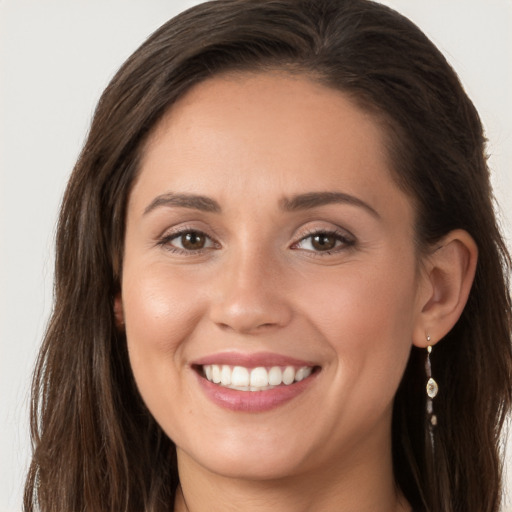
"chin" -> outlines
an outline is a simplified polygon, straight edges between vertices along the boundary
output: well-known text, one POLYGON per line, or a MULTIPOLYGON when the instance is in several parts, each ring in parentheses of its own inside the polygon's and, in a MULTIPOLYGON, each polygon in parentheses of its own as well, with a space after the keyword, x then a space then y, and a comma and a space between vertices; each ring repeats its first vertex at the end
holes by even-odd
POLYGON ((254 481, 280 480, 297 474, 299 468, 295 461, 289 460, 282 460, 282 457, 263 460, 262 456, 258 458, 236 457, 229 457, 223 460, 212 461, 210 465, 207 460, 203 464, 198 460, 197 462, 210 472, 231 479, 254 481))
POLYGON ((295 475, 304 470, 304 461, 310 459, 303 443, 299 441, 296 445, 285 445, 281 442, 277 443, 270 441, 266 442, 262 440, 248 439, 236 442, 232 438, 223 440, 213 440, 204 446, 195 445, 193 449, 186 451, 178 448, 178 461, 193 460, 194 464, 202 467, 209 472, 228 478, 257 481, 272 480, 280 479, 295 475))

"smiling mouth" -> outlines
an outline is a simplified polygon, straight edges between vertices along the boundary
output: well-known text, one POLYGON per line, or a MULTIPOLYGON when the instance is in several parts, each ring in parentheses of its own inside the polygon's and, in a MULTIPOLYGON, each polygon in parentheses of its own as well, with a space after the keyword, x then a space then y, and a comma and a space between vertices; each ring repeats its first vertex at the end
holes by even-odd
POLYGON ((303 381, 312 375, 320 367, 310 366, 303 366, 299 367, 291 366, 283 366, 261 367, 250 368, 242 366, 221 365, 215 364, 210 364, 206 365, 199 365, 195 368, 201 376, 212 383, 222 387, 239 391, 244 391, 253 392, 270 390, 278 387, 289 386, 295 383, 303 381))

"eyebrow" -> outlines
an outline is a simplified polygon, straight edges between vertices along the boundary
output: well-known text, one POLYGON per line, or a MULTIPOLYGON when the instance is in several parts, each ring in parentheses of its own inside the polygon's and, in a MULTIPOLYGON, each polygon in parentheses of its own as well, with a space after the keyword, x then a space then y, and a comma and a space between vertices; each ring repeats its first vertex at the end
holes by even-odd
MULTIPOLYGON (((279 202, 281 209, 288 212, 302 211, 325 205, 338 203, 351 205, 363 208, 373 216, 380 219, 380 216, 377 211, 368 204, 360 199, 349 194, 338 192, 311 192, 293 196, 289 198, 282 198, 279 202)), ((144 209, 144 216, 155 209, 162 206, 187 208, 212 213, 221 213, 221 208, 218 202, 209 197, 200 195, 180 193, 180 194, 170 192, 158 196, 144 209)))
POLYGON ((214 200, 208 197, 194 194, 185 194, 167 193, 158 196, 145 208, 144 215, 145 215, 157 208, 161 206, 170 206, 168 207, 176 206, 178 207, 194 209, 206 212, 219 213, 221 210, 220 205, 214 200))
POLYGON ((280 201, 280 205, 283 210, 290 212, 306 210, 325 205, 336 203, 347 204, 363 208, 373 216, 377 218, 381 218, 379 214, 375 209, 365 202, 358 198, 349 194, 338 192, 312 192, 293 196, 290 198, 284 198, 280 201))

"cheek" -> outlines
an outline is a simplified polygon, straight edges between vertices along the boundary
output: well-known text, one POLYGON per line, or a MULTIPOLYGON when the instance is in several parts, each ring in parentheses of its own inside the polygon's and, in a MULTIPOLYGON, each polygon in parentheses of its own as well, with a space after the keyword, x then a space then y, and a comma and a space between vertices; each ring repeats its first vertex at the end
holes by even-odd
MULTIPOLYGON (((394 263, 390 261, 385 265, 365 266, 364 272, 347 268, 334 279, 325 280, 323 286, 316 286, 309 290, 307 304, 303 305, 318 330, 329 345, 335 357, 336 366, 332 371, 348 403, 355 399, 354 408, 366 407, 371 408, 370 404, 389 404, 399 384, 410 353, 415 314, 416 283, 414 261, 405 261, 394 263)), ((340 400, 338 395, 332 401, 340 400)))
POLYGON ((175 276, 170 280, 168 276, 169 272, 155 264, 147 266, 138 265, 133 269, 127 261, 123 282, 122 296, 127 343, 130 362, 136 383, 145 402, 158 421, 167 421, 156 413, 167 410, 172 415, 173 396, 179 396, 182 392, 182 376, 187 367, 184 363, 184 351, 186 344, 200 317, 197 296, 193 288, 182 282, 175 276))
MULTIPOLYGON (((315 286, 305 287, 301 294, 307 301, 304 307, 314 313, 309 316, 319 318, 318 324, 329 330, 331 338, 336 333, 345 338, 344 336, 362 338, 357 334, 381 332, 379 337, 385 337, 393 333, 410 334, 414 314, 416 290, 415 268, 413 262, 404 260, 402 265, 393 263, 359 266, 353 265, 331 274, 315 279, 315 286)), ((375 340, 375 336, 363 336, 371 345, 375 340)))
POLYGON ((122 295, 124 317, 128 350, 131 368, 139 391, 146 405, 156 420, 172 438, 174 434, 175 417, 187 414, 191 399, 189 391, 183 383, 185 372, 190 371, 185 363, 184 353, 187 342, 201 317, 197 290, 182 280, 175 273, 170 280, 168 269, 159 264, 144 265, 140 263, 132 266, 128 260, 124 269, 122 295))
POLYGON ((130 276, 123 281, 123 291, 122 296, 128 344, 134 351, 139 347, 146 352, 159 354, 174 353, 179 349, 180 340, 187 337, 199 316, 196 290, 175 278, 171 280, 165 276, 169 273, 156 264, 147 269, 140 266, 141 270, 130 271, 129 266, 124 274, 130 276))

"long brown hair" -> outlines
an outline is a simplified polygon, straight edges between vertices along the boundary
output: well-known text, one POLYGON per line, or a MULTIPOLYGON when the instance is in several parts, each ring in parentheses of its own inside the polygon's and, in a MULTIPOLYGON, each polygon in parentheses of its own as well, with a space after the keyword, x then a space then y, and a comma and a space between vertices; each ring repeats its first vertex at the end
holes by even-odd
POLYGON ((411 196, 416 208, 416 238, 420 251, 457 227, 467 230, 479 246, 479 259, 474 285, 461 319, 432 354, 433 372, 443 391, 436 399, 437 426, 433 453, 425 416, 425 385, 424 354, 414 348, 394 403, 393 432, 394 471, 397 485, 415 509, 433 512, 498 512, 501 487, 500 432, 511 403, 511 300, 508 285, 511 261, 495 220, 482 126, 476 111, 444 57, 413 23, 385 6, 365 0, 215 0, 187 10, 161 27, 127 60, 106 89, 95 112, 90 133, 69 182, 61 210, 56 244, 55 305, 35 371, 31 420, 34 452, 25 490, 25 511, 162 511, 171 509, 178 479, 175 447, 151 416, 138 393, 128 361, 125 336, 116 326, 113 309, 122 267, 126 204, 146 139, 168 108, 195 84, 221 72, 281 69, 305 75, 347 94, 385 126, 389 154, 397 183, 411 196))

